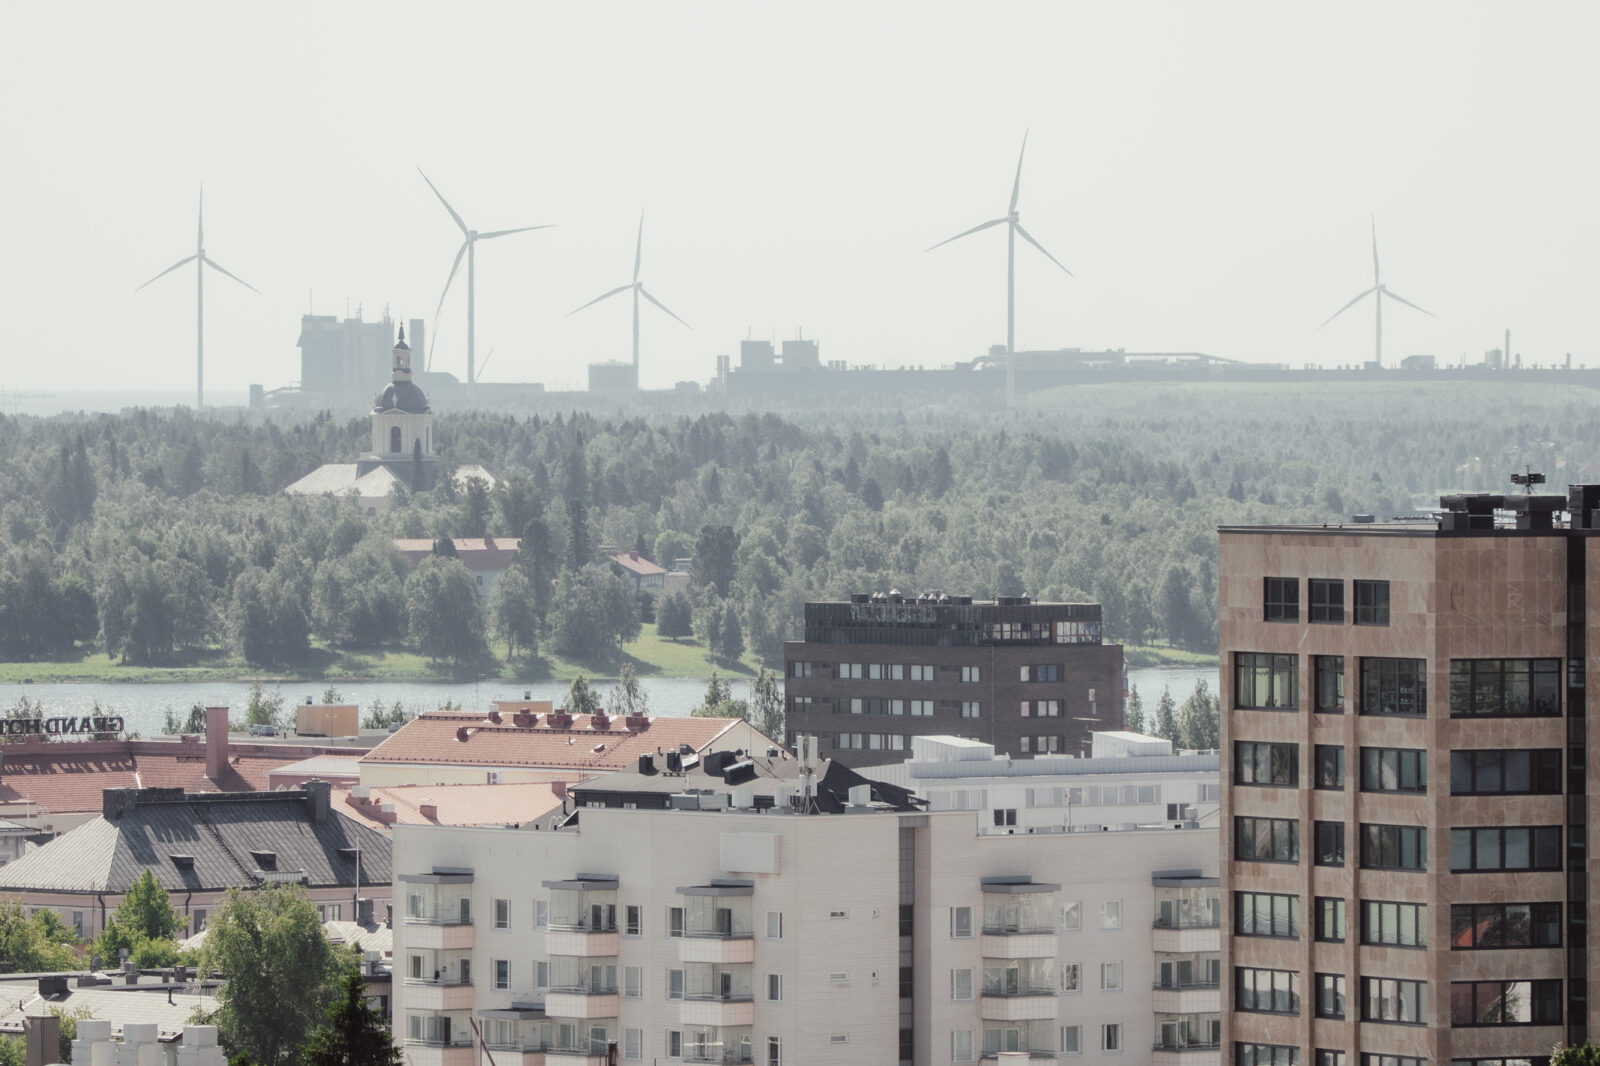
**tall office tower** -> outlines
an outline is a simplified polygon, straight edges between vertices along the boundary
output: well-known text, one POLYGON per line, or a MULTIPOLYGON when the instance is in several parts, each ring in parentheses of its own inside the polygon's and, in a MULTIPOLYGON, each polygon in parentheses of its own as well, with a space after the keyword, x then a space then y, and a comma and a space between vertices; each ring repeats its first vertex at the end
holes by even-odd
POLYGON ((1337 526, 1224 528, 1220 545, 1223 736, 1224 1047, 1243 1066, 1544 1066, 1555 1043, 1582 1041, 1591 1027, 1586 928, 1596 917, 1585 877, 1593 868, 1586 780, 1597 754, 1586 747, 1585 660, 1590 651, 1588 573, 1599 570, 1600 486, 1575 486, 1569 496, 1445 496, 1436 521, 1337 526))

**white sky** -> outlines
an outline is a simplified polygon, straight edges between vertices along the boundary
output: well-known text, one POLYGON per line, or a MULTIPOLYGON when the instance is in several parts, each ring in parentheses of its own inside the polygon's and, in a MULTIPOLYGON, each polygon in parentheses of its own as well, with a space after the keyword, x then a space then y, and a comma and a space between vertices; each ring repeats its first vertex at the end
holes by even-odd
MULTIPOLYGON (((263 294, 207 273, 207 389, 297 381, 299 316, 305 312, 432 317, 461 235, 416 172, 420 165, 471 226, 486 230, 553 222, 558 227, 478 245, 478 361, 495 350, 484 379, 582 386, 586 362, 630 356, 626 294, 566 319, 572 308, 630 279, 635 228, 645 208, 644 284, 694 331, 644 305, 642 379, 649 388, 709 376, 742 337, 818 337, 824 359, 933 366, 973 357, 1004 340, 1004 229, 998 227, 925 255, 927 246, 1005 211, 1022 134, 1031 129, 1020 204, 1022 224, 1077 275, 1069 279, 1019 241, 1017 346, 1202 352, 1254 361, 1337 364, 1371 358, 1371 300, 1319 332, 1320 322, 1371 282, 1368 213, 1376 212, 1386 284, 1439 317, 1386 306, 1385 361, 1418 351, 1477 360, 1509 328, 1526 362, 1600 362, 1600 305, 1593 297, 1597 237, 1595 103, 1600 100, 1600 7, 1590 4, 816 3, 355 4, 283 0, 267 4, 0 4, 0 186, 8 206, 0 264, 7 324, 4 388, 192 388, 194 373, 194 276, 186 267, 135 295, 135 286, 193 251, 197 186, 205 181, 207 253, 263 294)), ((433 369, 465 374, 465 265, 440 319, 433 369)))

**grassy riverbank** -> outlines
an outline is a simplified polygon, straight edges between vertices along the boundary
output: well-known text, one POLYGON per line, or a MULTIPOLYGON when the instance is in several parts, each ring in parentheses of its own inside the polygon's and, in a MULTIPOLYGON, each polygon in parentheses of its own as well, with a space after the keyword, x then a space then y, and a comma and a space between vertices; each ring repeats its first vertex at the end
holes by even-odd
POLYGON ((1218 666, 1220 660, 1216 654, 1189 651, 1164 645, 1124 645, 1124 661, 1127 668, 1180 667, 1201 668, 1218 666))
MULTIPOLYGON (((761 664, 749 655, 735 665, 713 661, 704 646, 692 640, 671 640, 658 636, 654 625, 646 624, 638 640, 625 645, 620 655, 587 661, 569 661, 547 653, 508 664, 499 660, 461 666, 436 662, 407 649, 391 648, 362 653, 314 648, 309 664, 289 671, 263 671, 218 651, 204 653, 172 665, 142 666, 119 664, 115 658, 93 653, 72 661, 0 663, 0 683, 164 683, 269 679, 319 681, 469 681, 479 678, 529 681, 566 680, 581 672, 588 678, 614 679, 626 663, 641 677, 703 678, 715 671, 727 677, 754 677, 761 664)), ((494 650, 503 656, 503 644, 494 650)))

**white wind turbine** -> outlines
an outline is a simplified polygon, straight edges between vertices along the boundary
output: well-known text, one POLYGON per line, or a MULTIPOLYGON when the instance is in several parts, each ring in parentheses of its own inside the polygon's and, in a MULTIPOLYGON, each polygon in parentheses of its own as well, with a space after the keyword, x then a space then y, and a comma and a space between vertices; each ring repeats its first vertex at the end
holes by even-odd
POLYGON ((467 258, 467 384, 470 388, 476 382, 475 349, 475 246, 477 241, 545 228, 552 228, 551 224, 484 232, 480 232, 469 228, 460 216, 419 168, 419 172, 463 233, 464 241, 456 256, 436 310, 434 337, 429 346, 429 365, 431 365, 431 352, 438 335, 437 324, 438 316, 463 257, 467 258))
POLYGON ((638 388, 639 362, 640 319, 639 297, 643 297, 686 327, 692 329, 689 324, 669 309, 646 290, 639 278, 641 269, 643 212, 641 210, 632 283, 608 291, 570 312, 568 317, 584 309, 625 291, 633 290, 632 355, 634 378, 634 387, 638 388))
POLYGON ((1324 327, 1367 296, 1372 294, 1375 299, 1376 329, 1375 354, 1375 366, 1382 366, 1382 301, 1386 297, 1433 317, 1432 313, 1391 291, 1381 282, 1374 216, 1372 223, 1372 239, 1374 270, 1374 286, 1361 292, 1326 320, 1319 329, 1324 327))
POLYGON ((1019 235, 1069 276, 1075 276, 1020 225, 1018 203, 1020 188, 1020 176, 1027 137, 1025 132, 1007 215, 980 224, 930 247, 929 251, 967 236, 998 225, 1008 225, 1007 266, 1007 318, 1006 403, 1008 408, 1014 405, 1014 355, 1015 237, 1019 235))
POLYGON ((197 409, 203 407, 203 379, 204 369, 203 346, 203 315, 204 270, 207 265, 259 294, 258 290, 222 267, 205 254, 203 236, 203 184, 200 193, 199 214, 197 232, 197 248, 194 254, 184 258, 138 287, 136 293, 167 274, 191 262, 195 262, 197 267, 197 409))

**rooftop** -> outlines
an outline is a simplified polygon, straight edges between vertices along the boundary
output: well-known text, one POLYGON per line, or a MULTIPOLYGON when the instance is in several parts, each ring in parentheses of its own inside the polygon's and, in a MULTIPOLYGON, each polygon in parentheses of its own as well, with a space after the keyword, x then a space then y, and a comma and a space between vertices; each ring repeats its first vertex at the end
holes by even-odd
MULTIPOLYGON (((0 1032, 11 1034, 21 1033, 23 1017, 49 1014, 52 1008, 70 1012, 88 1011, 87 1017, 110 1020, 113 1034, 120 1037, 124 1024, 155 1023, 162 1039, 169 1040, 179 1035, 196 1008, 208 1013, 218 1009, 215 983, 175 984, 146 976, 140 984, 109 983, 78 987, 75 974, 69 974, 65 993, 45 998, 39 994, 39 975, 9 976, 0 981, 0 1032)), ((120 974, 112 974, 113 980, 121 982, 120 974)))
MULTIPOLYGON (((626 796, 638 802, 641 796, 661 797, 659 806, 683 809, 729 809, 719 798, 709 803, 699 797, 731 797, 735 790, 744 792, 745 806, 763 809, 787 806, 778 799, 802 794, 804 781, 801 762, 781 751, 774 757, 762 753, 718 752, 702 758, 682 760, 683 769, 672 772, 661 760, 651 759, 632 770, 611 774, 571 787, 578 806, 620 806, 626 796), (695 805, 671 802, 671 797, 696 795, 695 805)), ((851 788, 865 788, 871 804, 902 811, 917 809, 905 788, 869 780, 858 772, 829 759, 816 762, 813 813, 841 813, 851 804, 851 788)))
POLYGON ((334 810, 382 833, 392 824, 485 825, 522 826, 565 809, 566 786, 545 782, 367 786, 335 788, 332 799, 334 810))
MULTIPOLYGON (((520 538, 451 538, 458 556, 469 570, 503 570, 510 566, 513 557, 520 543, 520 538)), ((420 563, 433 552, 435 540, 430 538, 397 538, 394 542, 396 548, 414 564, 420 563)))
POLYGON ((625 552, 609 552, 605 555, 610 561, 637 576, 644 577, 663 575, 669 571, 634 551, 625 552))

